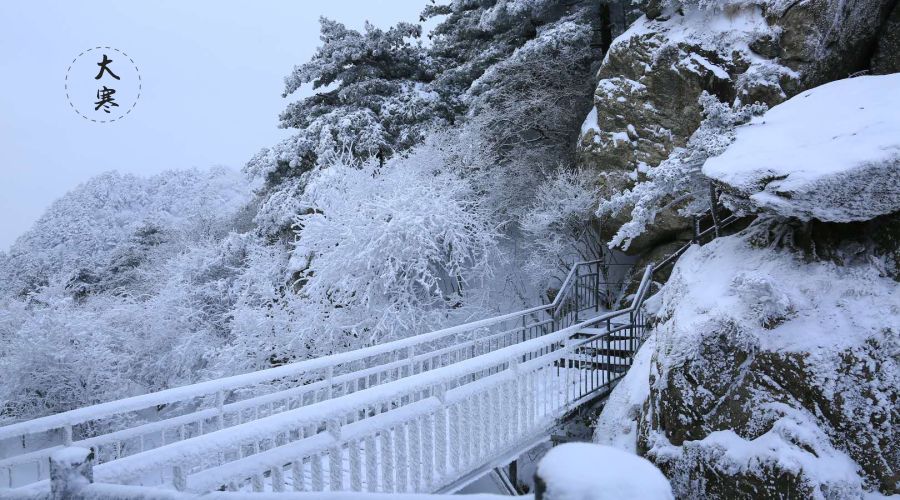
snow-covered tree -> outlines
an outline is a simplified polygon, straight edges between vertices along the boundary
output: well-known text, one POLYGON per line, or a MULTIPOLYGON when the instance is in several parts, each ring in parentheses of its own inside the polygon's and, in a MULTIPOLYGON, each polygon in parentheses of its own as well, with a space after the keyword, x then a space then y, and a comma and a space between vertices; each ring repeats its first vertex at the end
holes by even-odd
POLYGON ((490 275, 497 255, 498 234, 469 181, 451 172, 418 162, 415 154, 408 159, 396 159, 379 171, 375 162, 358 165, 337 163, 319 171, 311 181, 304 196, 311 208, 297 218, 297 241, 291 262, 299 277, 296 286, 303 299, 304 318, 309 335, 329 340, 326 345, 357 346, 421 332, 446 324, 449 318, 463 319, 479 312, 482 305, 479 289, 490 275))
POLYGON ((676 148, 668 158, 647 173, 647 177, 632 188, 618 193, 600 204, 597 212, 597 216, 615 216, 630 209, 631 217, 612 238, 609 246, 619 246, 626 250, 631 241, 642 234, 662 210, 671 207, 679 207, 680 214, 687 216, 699 214, 710 208, 711 203, 709 181, 702 173, 701 169, 706 159, 720 154, 734 141, 734 130, 736 126, 748 122, 753 116, 763 113, 767 108, 762 104, 742 105, 738 104, 733 106, 721 102, 714 96, 704 92, 698 100, 703 109, 704 119, 684 148, 676 148))
POLYGON ((538 34, 502 61, 488 68, 482 76, 474 82, 465 97, 470 109, 466 126, 479 153, 474 174, 485 176, 482 185, 487 186, 486 196, 493 199, 495 210, 513 219, 519 219, 530 204, 537 188, 545 181, 545 176, 555 165, 574 165, 575 144, 582 116, 590 105, 593 86, 590 75, 591 51, 585 49, 590 45, 591 27, 585 18, 586 13, 580 13, 540 28, 538 34))
POLYGON ((526 269, 533 280, 543 288, 549 286, 549 280, 567 272, 576 261, 592 260, 602 256, 598 227, 592 216, 599 200, 599 192, 592 175, 588 172, 560 167, 550 174, 537 190, 534 202, 525 214, 520 223, 523 235, 531 248, 526 261, 526 269))
POLYGON ((448 117, 448 111, 436 94, 426 87, 433 78, 433 71, 425 50, 417 40, 421 35, 421 26, 402 22, 384 31, 368 23, 361 33, 333 20, 321 18, 321 45, 310 61, 296 67, 285 79, 284 97, 288 97, 305 85, 311 84, 315 94, 289 104, 280 117, 282 127, 300 129, 299 133, 270 149, 264 150, 248 163, 248 171, 271 186, 313 168, 320 159, 326 164, 332 155, 348 151, 360 159, 374 157, 382 161, 398 151, 404 150, 419 142, 430 124, 440 123, 448 117))

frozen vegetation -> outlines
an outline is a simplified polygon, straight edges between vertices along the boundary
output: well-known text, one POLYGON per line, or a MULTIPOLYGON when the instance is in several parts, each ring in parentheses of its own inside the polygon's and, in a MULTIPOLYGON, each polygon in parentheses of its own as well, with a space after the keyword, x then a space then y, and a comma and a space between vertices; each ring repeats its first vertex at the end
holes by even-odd
POLYGON ((604 252, 588 226, 580 224, 598 202, 589 177, 576 169, 571 145, 591 96, 590 66, 602 53, 588 47, 598 6, 586 1, 561 9, 561 1, 514 2, 505 0, 469 6, 467 2, 424 6, 423 18, 440 18, 426 46, 419 26, 405 22, 384 30, 367 24, 361 32, 323 18, 321 44, 314 56, 286 75, 284 95, 289 97, 302 86, 313 87, 313 96, 288 100, 279 121, 297 134, 251 158, 242 174, 223 170, 172 172, 146 179, 110 173, 89 181, 55 203, 37 224, 0 257, 0 423, 8 423, 110 400, 362 347, 541 303, 575 262, 604 252))
MULTIPOLYGON (((567 270, 579 260, 628 258, 640 270, 694 239, 692 220, 712 209, 737 221, 653 276, 656 295, 644 304, 651 331, 592 426, 596 445, 566 445, 552 450, 537 470, 552 498, 853 498, 900 493, 900 339, 900 68, 892 68, 900 6, 889 0, 664 0, 596 2, 588 0, 454 0, 425 5, 421 20, 438 20, 426 44, 418 24, 353 30, 337 21, 321 19, 322 43, 312 58, 288 72, 280 124, 296 133, 250 158, 242 174, 221 169, 168 172, 147 179, 111 173, 90 180, 62 198, 0 258, 0 425, 108 401, 222 377, 286 365, 362 348, 382 349, 387 342, 554 300, 567 270), (296 99, 297 90, 312 87, 312 96, 296 99)), ((500 354, 524 355, 527 345, 561 341, 560 331, 490 353, 450 366, 415 373, 414 383, 393 379, 374 391, 349 393, 385 419, 401 417, 373 409, 410 388, 474 376, 458 367, 510 362, 500 354)), ((263 417, 273 428, 243 422, 234 430, 218 430, 213 437, 240 446, 277 430, 295 432, 295 416, 338 418, 347 407, 323 402, 263 417)), ((156 457, 204 459, 194 441, 169 442, 156 457)), ((317 372, 289 372, 299 387, 332 379, 317 372)), ((146 462, 133 455, 105 464, 107 472, 146 462)), ((162 398, 156 412, 185 410, 162 398)), ((493 376, 514 383, 512 364, 493 376)), ((266 453, 281 460, 289 450, 275 446, 266 453)), ((442 405, 429 395, 417 407, 442 405)))

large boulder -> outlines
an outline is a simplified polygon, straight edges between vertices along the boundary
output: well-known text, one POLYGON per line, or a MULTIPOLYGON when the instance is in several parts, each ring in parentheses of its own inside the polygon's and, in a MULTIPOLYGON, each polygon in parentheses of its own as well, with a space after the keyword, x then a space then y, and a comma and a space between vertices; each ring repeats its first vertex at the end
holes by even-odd
POLYGON ((640 419, 638 450, 661 468, 671 481, 677 496, 687 498, 860 498, 867 489, 889 494, 900 493, 900 291, 895 283, 869 264, 838 266, 831 262, 806 262, 791 250, 756 246, 759 227, 751 227, 739 236, 725 237, 703 247, 694 247, 681 258, 662 294, 662 305, 655 333, 656 343, 649 373, 650 391, 640 419))
POLYGON ((813 219, 826 222, 850 222, 863 221, 900 211, 900 73, 883 76, 867 76, 836 81, 805 92, 777 106, 736 130, 734 142, 720 155, 709 159, 703 167, 703 174, 718 181, 742 204, 748 199, 752 210, 762 210, 805 221, 813 219))
MULTIPOLYGON (((691 6, 661 8, 662 2, 649 2, 644 16, 613 42, 598 73, 599 81, 594 99, 594 106, 583 125, 577 153, 581 167, 597 171, 601 192, 607 195, 631 186, 686 141, 699 125, 702 117, 697 98, 706 90, 726 102, 762 102, 772 106, 806 89, 867 67, 881 24, 894 0, 758 0, 754 2, 727 0, 707 9, 691 6)), ((689 228, 689 222, 670 211, 662 214, 640 241, 633 242, 628 251, 635 255, 672 238, 681 229, 689 228)), ((612 233, 623 220, 607 221, 612 233)))

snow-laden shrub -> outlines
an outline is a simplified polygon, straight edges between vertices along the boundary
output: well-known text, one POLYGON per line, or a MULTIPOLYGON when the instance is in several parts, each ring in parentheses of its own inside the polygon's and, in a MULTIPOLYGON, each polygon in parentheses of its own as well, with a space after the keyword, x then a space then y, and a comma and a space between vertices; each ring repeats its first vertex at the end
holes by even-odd
POLYGON ((546 286, 551 278, 567 272, 575 261, 595 259, 601 250, 597 246, 595 227, 591 222, 592 212, 598 202, 599 192, 589 172, 561 167, 546 175, 547 180, 540 184, 535 195, 535 201, 520 222, 524 240, 528 242, 529 253, 524 266, 536 283, 546 286))
POLYGON ((153 296, 149 301, 108 295, 90 296, 79 303, 69 296, 60 282, 44 288, 33 296, 29 305, 20 302, 2 305, 3 316, 14 314, 15 318, 0 320, 0 371, 4 376, 0 389, 0 421, 10 421, 64 411, 87 405, 192 382, 204 372, 206 356, 216 349, 214 330, 196 316, 200 313, 190 289, 183 287, 153 296))
POLYGON ((796 311, 787 294, 780 290, 778 284, 768 277, 750 275, 746 273, 741 273, 736 276, 732 282, 732 286, 736 293, 741 299, 755 314, 760 324, 766 328, 772 328, 783 322, 796 311))
POLYGON ((659 213, 670 207, 681 205, 680 214, 685 216, 701 213, 710 207, 710 196, 709 179, 702 174, 702 166, 708 158, 721 154, 734 140, 734 130, 736 126, 748 122, 753 116, 761 114, 768 108, 761 104, 731 106, 721 102, 714 96, 704 92, 698 100, 703 109, 704 119, 699 127, 690 138, 686 147, 675 149, 668 158, 647 173, 646 179, 602 202, 597 211, 597 216, 616 216, 631 208, 631 217, 612 238, 609 246, 619 246, 625 249, 652 224, 659 213))
POLYGON ((493 260, 497 257, 498 233, 490 223, 490 215, 479 202, 474 188, 468 181, 451 172, 434 170, 427 165, 417 164, 414 156, 409 160, 391 161, 383 170, 371 163, 358 166, 340 162, 319 171, 308 183, 304 197, 310 208, 297 219, 297 242, 290 264, 299 277, 295 285, 302 298, 305 326, 302 330, 333 350, 417 333, 445 324, 452 310, 456 316, 474 312, 481 305, 478 289, 491 274, 493 260))
MULTIPOLYGON (((301 338, 298 325, 305 324, 305 315, 297 295, 291 291, 289 266, 290 248, 281 244, 267 244, 248 237, 243 267, 233 286, 238 296, 230 313, 230 344, 218 354, 216 365, 231 372, 239 372, 263 369, 276 365, 309 357, 315 338, 301 338)), ((321 346, 320 352, 325 352, 328 346, 321 346)))

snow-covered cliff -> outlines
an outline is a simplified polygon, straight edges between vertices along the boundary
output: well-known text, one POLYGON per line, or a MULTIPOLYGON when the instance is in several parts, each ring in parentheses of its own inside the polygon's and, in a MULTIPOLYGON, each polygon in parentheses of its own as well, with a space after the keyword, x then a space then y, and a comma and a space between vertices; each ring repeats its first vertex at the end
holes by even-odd
MULTIPOLYGON (((644 15, 613 43, 599 70, 593 110, 586 118, 578 146, 580 165, 597 173, 598 181, 606 195, 631 187, 678 148, 684 146, 703 118, 697 99, 706 91, 725 103, 760 103, 773 106, 807 89, 869 68, 876 45, 890 46, 890 36, 881 34, 890 23, 884 19, 895 2, 888 0, 799 0, 654 1, 644 2, 644 15)), ((671 241, 683 242, 690 238, 690 220, 676 215, 677 203, 661 214, 647 232, 633 241, 628 251, 639 255, 671 241)), ((612 233, 623 222, 621 217, 605 222, 612 233)))
POLYGON ((855 78, 826 85, 798 95, 736 130, 736 141, 719 156, 707 161, 703 171, 726 189, 725 203, 735 210, 755 211, 759 216, 748 229, 689 250, 677 263, 671 277, 655 301, 657 327, 637 357, 633 370, 612 395, 597 427, 597 441, 636 450, 664 470, 679 496, 718 498, 861 498, 866 492, 897 493, 900 476, 900 302, 897 266, 900 246, 900 196, 897 191, 900 118, 890 105, 900 90, 900 75, 855 78))

